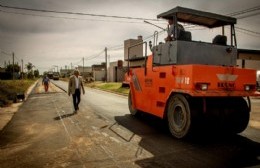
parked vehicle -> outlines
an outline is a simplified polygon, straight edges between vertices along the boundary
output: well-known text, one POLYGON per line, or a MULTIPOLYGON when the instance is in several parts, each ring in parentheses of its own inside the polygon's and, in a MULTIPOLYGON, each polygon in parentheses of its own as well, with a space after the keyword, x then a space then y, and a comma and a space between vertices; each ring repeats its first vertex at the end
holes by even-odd
POLYGON ((47 75, 49 79, 53 79, 53 72, 48 72, 47 75))
POLYGON ((53 72, 53 80, 59 80, 60 74, 59 76, 59 72, 53 72))

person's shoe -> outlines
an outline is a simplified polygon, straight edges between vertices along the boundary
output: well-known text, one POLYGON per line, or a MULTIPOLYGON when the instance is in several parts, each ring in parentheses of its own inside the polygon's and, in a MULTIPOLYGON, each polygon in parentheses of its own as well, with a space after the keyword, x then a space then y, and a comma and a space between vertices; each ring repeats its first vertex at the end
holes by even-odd
POLYGON ((79 110, 79 107, 77 107, 77 110, 79 110))

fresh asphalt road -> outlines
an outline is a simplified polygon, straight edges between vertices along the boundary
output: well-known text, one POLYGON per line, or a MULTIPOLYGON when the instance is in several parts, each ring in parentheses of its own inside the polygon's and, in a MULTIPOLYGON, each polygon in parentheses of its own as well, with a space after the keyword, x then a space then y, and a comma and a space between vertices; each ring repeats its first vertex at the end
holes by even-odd
MULTIPOLYGON (((175 151, 181 146, 175 145, 180 143, 179 141, 172 138, 169 134, 164 122, 157 118, 148 115, 134 120, 129 114, 127 97, 92 89, 87 89, 86 94, 82 96, 82 101, 80 106, 82 107, 86 106, 94 111, 98 115, 105 118, 110 121, 115 121, 125 128, 139 135, 139 136, 150 137, 150 145, 154 145, 154 148, 158 150, 157 152, 161 151, 160 158, 166 153, 165 158, 168 161, 173 159, 167 153, 171 153, 171 149, 175 151)), ((249 126, 244 132, 237 136, 225 138, 226 137, 214 137, 212 139, 202 134, 202 139, 198 138, 194 141, 199 141, 194 144, 189 142, 187 146, 183 146, 185 150, 190 150, 188 155, 192 155, 196 161, 207 159, 207 157, 212 157, 208 161, 211 168, 213 164, 217 167, 223 163, 227 163, 227 167, 235 165, 240 165, 241 167, 248 166, 254 166, 255 164, 260 167, 260 132, 259 128, 260 118, 259 116, 260 112, 260 99, 252 99, 252 109, 258 111, 252 113, 255 118, 254 121, 258 120, 257 128, 249 126), (214 158, 216 163, 209 161, 214 158), (213 155, 212 152, 218 152, 213 155), (213 148, 219 148, 219 150, 213 148)), ((52 81, 58 86, 66 91, 67 91, 68 86, 67 82, 61 81, 52 81)), ((186 160, 185 156, 181 156, 180 160, 186 160)))
MULTIPOLYGON (((80 109, 77 114, 73 114, 72 99, 65 92, 59 91, 47 93, 41 93, 33 92, 15 115, 11 121, 0 134, 0 167, 8 168, 19 167, 81 167, 85 168, 100 167, 110 168, 119 167, 125 168, 140 167, 172 167, 181 168, 185 167, 198 168, 249 167, 260 167, 260 130, 257 126, 260 109, 260 103, 259 99, 253 100, 252 104, 253 108, 258 113, 253 113, 255 118, 254 127, 248 127, 242 134, 230 137, 225 136, 203 135, 199 135, 189 140, 177 140, 170 135, 163 121, 155 117, 148 115, 143 115, 136 118, 129 114, 127 102, 127 97, 88 88, 86 88, 86 94, 81 97, 80 109)), ((67 82, 59 81, 52 81, 57 85, 67 91, 67 82)), ((36 87, 43 87, 39 85, 36 87)))
MULTIPOLYGON (((106 118, 110 120, 113 120, 115 116, 129 114, 127 97, 125 96, 117 95, 112 93, 104 92, 105 91, 91 89, 85 88, 86 89, 86 93, 85 95, 81 95, 81 99, 80 108, 88 107, 92 109, 96 114, 106 118)), ((61 88, 65 91, 67 92, 68 87, 68 83, 63 81, 52 81, 55 85, 61 88)), ((71 99, 72 101, 72 96, 71 99)))

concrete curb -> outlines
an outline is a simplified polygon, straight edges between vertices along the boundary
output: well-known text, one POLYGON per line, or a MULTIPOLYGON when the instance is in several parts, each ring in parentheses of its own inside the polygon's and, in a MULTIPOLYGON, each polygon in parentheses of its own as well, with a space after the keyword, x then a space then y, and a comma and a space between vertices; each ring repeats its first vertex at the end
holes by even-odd
POLYGON ((27 100, 29 96, 35 88, 40 79, 39 79, 35 81, 34 84, 31 85, 25 92, 25 97, 24 101, 26 101, 27 100))
POLYGON ((64 89, 53 82, 51 82, 51 83, 66 93, 67 93, 67 90, 64 89))
POLYGON ((102 91, 116 94, 127 97, 128 95, 129 94, 120 93, 108 90, 97 88, 95 88, 84 86, 91 89, 98 90, 102 91))
MULTIPOLYGON (((96 88, 85 86, 84 87, 96 90, 107 92, 119 95, 127 97, 128 95, 129 94, 125 94, 112 91, 108 90, 107 90, 96 88)), ((63 89, 63 88, 56 84, 52 82, 52 84, 54 84, 54 85, 62 90, 67 93, 67 90, 63 89)))

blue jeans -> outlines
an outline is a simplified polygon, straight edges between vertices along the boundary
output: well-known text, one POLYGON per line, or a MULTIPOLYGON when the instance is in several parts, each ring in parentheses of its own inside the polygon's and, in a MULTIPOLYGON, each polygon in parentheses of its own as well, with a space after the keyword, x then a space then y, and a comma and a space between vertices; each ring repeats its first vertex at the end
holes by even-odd
POLYGON ((73 96, 73 101, 74 109, 77 110, 78 110, 78 106, 80 102, 80 91, 81 90, 77 89, 75 90, 75 94, 71 95, 73 96))

